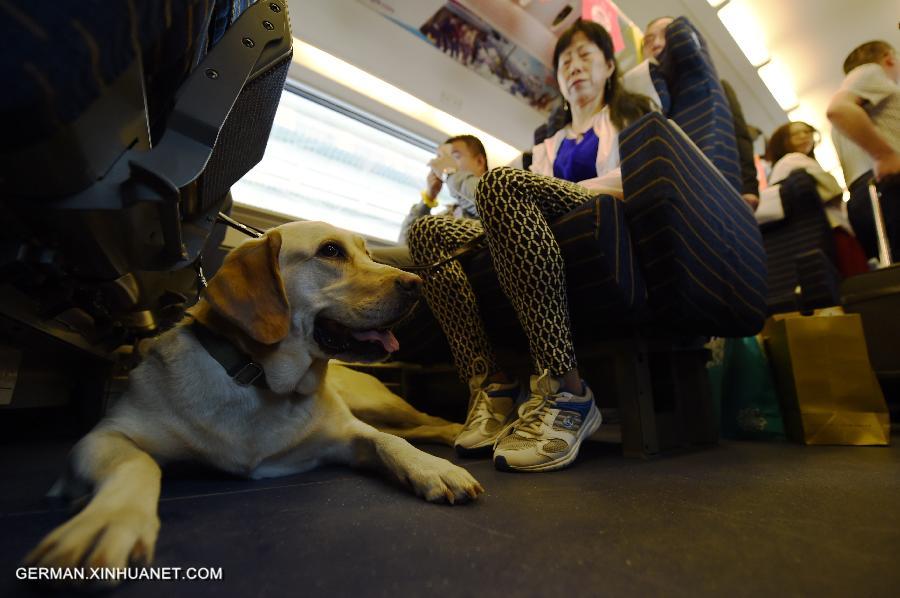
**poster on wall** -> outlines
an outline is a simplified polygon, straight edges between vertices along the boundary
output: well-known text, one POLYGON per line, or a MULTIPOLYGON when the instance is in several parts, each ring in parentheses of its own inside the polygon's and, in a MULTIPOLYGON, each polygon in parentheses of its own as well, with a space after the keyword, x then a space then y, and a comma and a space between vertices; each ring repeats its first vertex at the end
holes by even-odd
POLYGON ((641 57, 640 43, 643 34, 612 0, 582 0, 582 19, 594 21, 602 25, 611 35, 617 60, 622 70, 626 71, 638 63, 641 57))
MULTIPOLYGON (((563 104, 553 70, 527 50, 513 42, 496 27, 474 12, 480 3, 470 1, 465 4, 476 7, 471 10, 456 0, 358 0, 462 65, 494 83, 540 112, 547 114, 563 104)), ((610 31, 620 68, 625 71, 637 64, 640 53, 639 46, 640 32, 612 0, 583 0, 581 17, 598 22, 610 31)), ((549 22, 544 25, 550 30, 553 26, 549 22)), ((511 5, 509 10, 523 10, 511 5)))
POLYGON ((494 83, 540 112, 548 113, 562 103, 556 84, 555 73, 536 58, 515 44, 485 21, 455 1, 435 3, 427 0, 411 4, 403 0, 359 0, 462 65, 494 83), (430 7, 429 14, 423 18, 423 11, 430 7))
POLYGON ((526 101, 536 110, 547 113, 561 103, 554 73, 535 58, 511 42, 486 22, 452 0, 436 12, 419 30, 428 42, 458 62, 502 87, 509 93, 526 101))

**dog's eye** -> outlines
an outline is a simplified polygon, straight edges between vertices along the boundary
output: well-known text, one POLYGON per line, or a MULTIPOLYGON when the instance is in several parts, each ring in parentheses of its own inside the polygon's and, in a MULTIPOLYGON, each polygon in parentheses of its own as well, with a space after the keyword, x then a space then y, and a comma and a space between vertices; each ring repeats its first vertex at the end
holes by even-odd
POLYGON ((328 258, 341 258, 346 256, 345 252, 342 246, 334 242, 329 242, 322 245, 319 249, 317 253, 318 256, 328 258))

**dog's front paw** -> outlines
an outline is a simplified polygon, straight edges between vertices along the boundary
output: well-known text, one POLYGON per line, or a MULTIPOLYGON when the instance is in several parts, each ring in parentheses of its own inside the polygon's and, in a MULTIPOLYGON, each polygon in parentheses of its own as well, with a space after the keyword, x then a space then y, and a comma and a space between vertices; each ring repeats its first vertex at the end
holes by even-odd
MULTIPOLYGON (((63 568, 82 567, 87 568, 121 568, 151 564, 159 527, 159 518, 154 514, 147 514, 136 509, 124 508, 109 510, 89 506, 76 516, 50 533, 24 559, 25 564, 32 566, 63 568)), ((117 580, 108 580, 109 585, 114 585, 117 580)))
POLYGON ((422 497, 431 502, 441 502, 446 501, 452 504, 476 499, 484 490, 480 484, 468 471, 445 460, 422 452, 415 461, 406 471, 407 480, 417 495, 422 497))

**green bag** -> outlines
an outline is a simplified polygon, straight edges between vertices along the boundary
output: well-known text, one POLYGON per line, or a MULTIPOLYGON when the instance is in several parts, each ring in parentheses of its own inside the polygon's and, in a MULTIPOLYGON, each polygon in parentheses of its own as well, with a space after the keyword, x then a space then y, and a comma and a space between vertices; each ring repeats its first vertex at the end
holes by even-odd
POLYGON ((710 358, 706 365, 711 391, 711 395, 717 421, 721 421, 722 394, 722 390, 724 375, 724 356, 726 339, 719 337, 712 337, 705 346, 710 352, 710 358))
POLYGON ((768 360, 757 337, 726 338, 720 374, 721 418, 721 435, 725 438, 765 440, 785 440, 785 430, 777 394, 768 360))

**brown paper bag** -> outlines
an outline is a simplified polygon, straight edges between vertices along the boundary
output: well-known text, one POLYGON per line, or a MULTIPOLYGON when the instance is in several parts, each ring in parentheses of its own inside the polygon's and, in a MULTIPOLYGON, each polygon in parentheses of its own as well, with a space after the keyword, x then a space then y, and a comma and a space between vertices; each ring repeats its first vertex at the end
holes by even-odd
POLYGON ((763 332, 776 380, 788 437, 809 444, 866 445, 888 445, 890 436, 890 425, 888 411, 881 389, 869 362, 861 320, 857 314, 841 314, 832 312, 827 315, 782 314, 769 320, 763 332))

